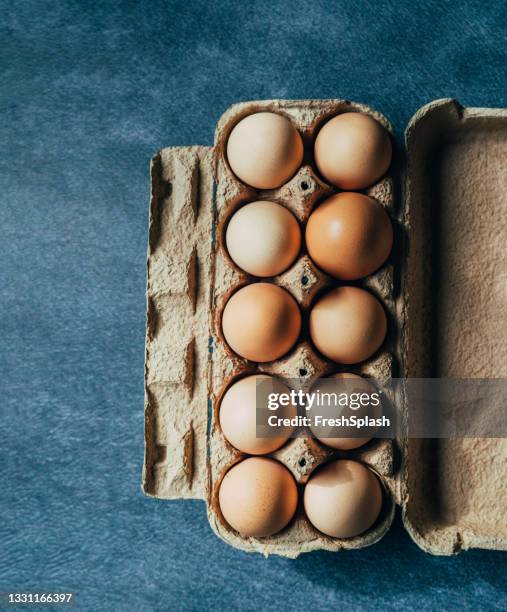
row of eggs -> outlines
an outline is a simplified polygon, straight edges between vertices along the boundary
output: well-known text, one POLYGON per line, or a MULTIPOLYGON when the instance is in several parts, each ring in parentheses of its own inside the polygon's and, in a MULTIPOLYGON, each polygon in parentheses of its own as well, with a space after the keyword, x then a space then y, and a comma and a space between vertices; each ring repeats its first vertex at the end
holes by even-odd
MULTIPOLYGON (((285 355, 295 344, 301 332, 302 322, 301 313, 296 301, 288 291, 274 284, 261 282, 248 285, 235 292, 226 304, 222 314, 222 332, 227 343, 235 353, 251 361, 260 363, 271 362, 285 355)), ((366 290, 353 286, 342 286, 330 290, 316 301, 309 313, 309 332, 314 345, 327 358, 341 364, 353 364, 363 362, 377 352, 383 343, 387 332, 387 319, 385 311, 379 300, 366 290)))
MULTIPOLYGON (((319 205, 309 218, 306 226, 305 239, 308 254, 318 267, 326 273, 340 280, 356 280, 371 274, 381 267, 391 252, 393 240, 393 229, 389 218, 383 207, 374 198, 355 192, 342 192, 332 196, 319 205)), ((233 215, 228 224, 225 239, 227 250, 234 263, 245 272, 258 277, 271 277, 282 273, 294 262, 301 249, 301 231, 295 216, 283 206, 274 202, 262 200, 250 203, 242 207, 233 215)))
MULTIPOLYGON (((244 537, 265 537, 279 533, 292 519, 298 506, 298 491, 296 483, 289 470, 276 460, 266 457, 250 457, 234 465, 227 473, 222 481, 219 492, 220 509, 227 522, 244 537)), ((303 500, 305 513, 312 525, 328 536, 338 538, 350 538, 361 534, 371 527, 379 516, 382 505, 382 488, 378 478, 369 468, 358 462, 346 458, 327 462, 313 474, 304 488, 303 500)))
MULTIPOLYGON (((343 190, 359 190, 367 188, 381 178, 391 163, 392 147, 389 135, 383 126, 368 115, 356 112, 347 112, 338 115, 326 122, 318 132, 313 149, 313 155, 317 168, 326 181, 343 190)), ((260 190, 276 189, 292 178, 303 162, 304 148, 302 137, 286 116, 270 112, 260 112, 249 115, 237 123, 230 133, 227 144, 227 160, 232 171, 245 184, 260 190)))

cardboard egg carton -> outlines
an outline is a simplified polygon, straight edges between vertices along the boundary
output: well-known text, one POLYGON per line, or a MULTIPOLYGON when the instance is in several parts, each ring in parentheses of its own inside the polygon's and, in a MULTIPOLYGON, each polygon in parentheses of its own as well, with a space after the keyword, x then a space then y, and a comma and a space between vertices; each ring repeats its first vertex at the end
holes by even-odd
MULTIPOLYGON (((145 373, 145 459, 142 488, 149 495, 165 499, 198 498, 206 500, 209 522, 220 538, 241 549, 291 557, 316 549, 334 550, 359 548, 374 543, 386 533, 393 519, 395 505, 400 505, 407 530, 421 547, 436 554, 449 554, 470 546, 506 548, 507 528, 501 524, 507 499, 505 487, 505 441, 481 440, 469 441, 375 440, 354 451, 336 451, 311 438, 295 438, 271 455, 290 469, 301 489, 314 469, 331 458, 348 457, 364 462, 378 475, 384 490, 383 510, 374 526, 356 538, 338 539, 323 535, 309 523, 300 504, 294 520, 280 533, 264 538, 243 538, 226 523, 219 509, 217 492, 222 478, 230 467, 245 457, 223 437, 218 420, 220 398, 232 382, 245 375, 260 372, 307 382, 334 372, 350 371, 380 379, 396 376, 427 376, 435 346, 429 346, 428 332, 437 311, 430 290, 434 268, 427 262, 434 222, 429 212, 435 180, 427 159, 446 133, 454 133, 460 153, 450 152, 434 170, 443 181, 448 171, 451 187, 438 195, 449 218, 470 206, 480 189, 486 206, 500 206, 501 193, 488 205, 491 184, 480 180, 485 164, 505 156, 505 115, 503 111, 464 109, 451 100, 437 101, 418 111, 407 129, 407 168, 404 197, 394 197, 396 184, 391 173, 365 192, 385 206, 395 228, 395 247, 389 260, 378 272, 358 283, 379 297, 388 315, 388 336, 380 351, 365 363, 343 367, 319 356, 308 339, 307 323, 309 309, 320 292, 339 283, 319 271, 303 251, 288 271, 270 280, 291 292, 303 312, 303 331, 295 347, 284 357, 270 364, 253 364, 232 353, 224 340, 220 324, 223 307, 235 290, 257 280, 238 269, 223 248, 226 222, 242 204, 262 198, 282 203, 304 224, 318 203, 337 190, 324 182, 314 169, 311 147, 316 133, 325 121, 340 112, 355 111, 369 114, 391 131, 388 120, 369 107, 341 100, 272 101, 235 104, 222 116, 217 127, 214 147, 179 147, 163 149, 153 158, 148 259, 148 306, 145 373), (241 183, 229 169, 224 149, 232 127, 247 114, 266 110, 286 115, 303 137, 306 152, 301 168, 290 181, 277 190, 258 191, 241 183), (480 470, 485 460, 504 476, 494 476, 490 491, 480 470), (467 146, 463 130, 486 140, 489 147, 467 146), (459 461, 476 453, 482 461, 466 461, 467 473, 461 471, 459 461), (462 191, 459 178, 464 173, 471 189, 462 191), (472 492, 463 484, 471 479, 475 488, 472 492), (453 189, 461 189, 459 201, 455 198, 453 189), (495 140, 494 156, 488 138, 495 140)), ((452 356, 455 343, 461 351, 474 349, 455 332, 444 353, 452 356)), ((405 419, 409 406, 401 394, 390 398, 405 419)), ((505 345, 497 341, 498 368, 507 362, 505 345)), ((470 376, 459 360, 450 371, 455 376, 470 376)), ((475 226, 482 234, 487 230, 477 220, 475 226)), ((438 263, 432 250, 432 264, 438 263)))

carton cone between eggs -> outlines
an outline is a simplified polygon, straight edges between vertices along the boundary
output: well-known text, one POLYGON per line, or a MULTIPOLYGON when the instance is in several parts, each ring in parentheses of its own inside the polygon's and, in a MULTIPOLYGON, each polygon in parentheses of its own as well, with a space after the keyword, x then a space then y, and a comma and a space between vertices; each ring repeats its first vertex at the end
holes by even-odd
MULTIPOLYGON (((149 230, 145 380, 145 457, 142 486, 146 494, 163 499, 198 498, 206 501, 210 524, 219 536, 236 548, 291 557, 313 550, 355 549, 375 543, 389 530, 396 505, 401 505, 405 526, 421 548, 436 554, 450 554, 469 547, 506 548, 507 532, 503 516, 507 501, 504 458, 506 450, 505 440, 374 440, 352 451, 336 451, 311 438, 293 438, 270 456, 284 464, 298 483, 300 503, 294 519, 280 533, 264 538, 244 538, 228 525, 220 511, 217 492, 225 472, 246 456, 232 447, 222 435, 218 418, 221 397, 231 383, 248 374, 267 373, 284 378, 310 381, 338 371, 350 371, 381 380, 396 376, 429 376, 435 349, 452 357, 455 349, 468 355, 476 348, 455 330, 444 330, 436 348, 428 333, 435 316, 451 321, 456 309, 455 303, 435 304, 430 288, 435 265, 459 266, 448 258, 449 246, 440 242, 441 254, 431 251, 435 197, 446 220, 455 218, 479 201, 505 211, 505 200, 496 183, 481 179, 484 163, 499 164, 506 151, 506 112, 483 109, 463 109, 453 100, 437 101, 419 110, 407 129, 407 161, 403 196, 397 194, 400 177, 392 171, 365 192, 378 200, 387 211, 395 229, 395 249, 381 270, 357 283, 378 297, 388 314, 388 335, 380 350, 367 361, 355 366, 340 366, 320 356, 310 342, 305 326, 293 350, 275 362, 256 364, 239 357, 227 346, 221 330, 221 314, 228 299, 241 287, 257 280, 237 268, 225 249, 225 227, 239 206, 261 198, 285 205, 303 225, 319 202, 338 191, 320 177, 308 152, 295 176, 279 189, 261 192, 241 183, 231 171, 224 153, 229 133, 241 118, 263 110, 286 115, 302 136, 307 152, 324 121, 342 112, 355 111, 371 115, 391 132, 387 119, 368 107, 342 100, 270 101, 235 104, 219 119, 214 147, 174 147, 163 149, 153 158, 149 230), (302 488, 315 469, 332 458, 355 458, 370 467, 379 477, 383 491, 382 512, 372 527, 357 537, 342 539, 332 538, 319 532, 308 522, 301 504, 302 488), (428 160, 437 146, 440 153, 434 170, 429 170, 428 160), (434 194, 435 177, 449 185, 434 194), (480 473, 486 460, 491 467, 488 474, 480 473)), ((303 250, 291 268, 269 281, 287 290, 297 301, 305 321, 317 295, 338 283, 320 271, 303 250)), ((468 363, 449 357, 449 363, 440 362, 441 376, 469 376, 468 363)), ((499 339, 496 346, 495 375, 506 376, 507 350, 499 339)), ((409 406, 401 391, 389 397, 405 417, 409 406)), ((468 213, 469 226, 485 239, 489 229, 468 213)), ((480 256, 500 257, 501 245, 494 245, 480 256)), ((474 373, 480 376, 492 365, 474 363, 474 373)), ((451 247, 466 252, 465 237, 451 247)), ((480 261, 466 265, 480 267, 480 261)))

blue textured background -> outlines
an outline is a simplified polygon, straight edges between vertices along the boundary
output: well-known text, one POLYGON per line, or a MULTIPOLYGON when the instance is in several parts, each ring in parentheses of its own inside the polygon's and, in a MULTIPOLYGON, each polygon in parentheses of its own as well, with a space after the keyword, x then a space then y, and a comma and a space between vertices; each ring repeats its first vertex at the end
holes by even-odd
POLYGON ((474 550, 451 559, 427 556, 412 543, 398 522, 379 545, 349 554, 314 553, 293 561, 245 554, 228 547, 210 532, 202 502, 160 502, 143 497, 140 488, 143 442, 143 360, 149 157, 162 145, 211 144, 216 119, 234 101, 263 98, 344 97, 374 105, 394 122, 399 134, 417 107, 434 98, 452 96, 467 105, 506 106, 505 3, 464 0, 453 2, 262 1, 258 2, 108 2, 63 1, 3 2, 1 23, 0 220, 1 383, 0 458, 0 590, 62 590, 75 592, 78 610, 217 609, 259 610, 278 607, 290 610, 361 609, 506 609, 507 554, 474 550))

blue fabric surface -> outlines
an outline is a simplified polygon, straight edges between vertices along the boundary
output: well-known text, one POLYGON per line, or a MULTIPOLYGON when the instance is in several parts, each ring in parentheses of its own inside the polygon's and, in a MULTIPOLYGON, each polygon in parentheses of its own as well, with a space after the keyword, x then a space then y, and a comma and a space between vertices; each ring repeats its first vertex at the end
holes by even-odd
POLYGON ((163 502, 145 498, 139 489, 143 454, 143 363, 145 312, 145 264, 150 156, 163 145, 212 144, 214 126, 221 113, 234 101, 268 98, 341 97, 372 104, 394 121, 399 137, 414 110, 433 98, 451 96, 468 106, 506 106, 505 2, 317 1, 119 2, 114 1, 3 2, 1 33, 0 209, 1 399, 0 590, 74 591, 79 610, 265 610, 391 609, 402 610, 507 609, 506 580, 507 554, 474 550, 453 558, 435 558, 420 551, 397 521, 381 544, 348 554, 312 553, 294 561, 246 554, 228 547, 210 532, 203 502, 163 502))

